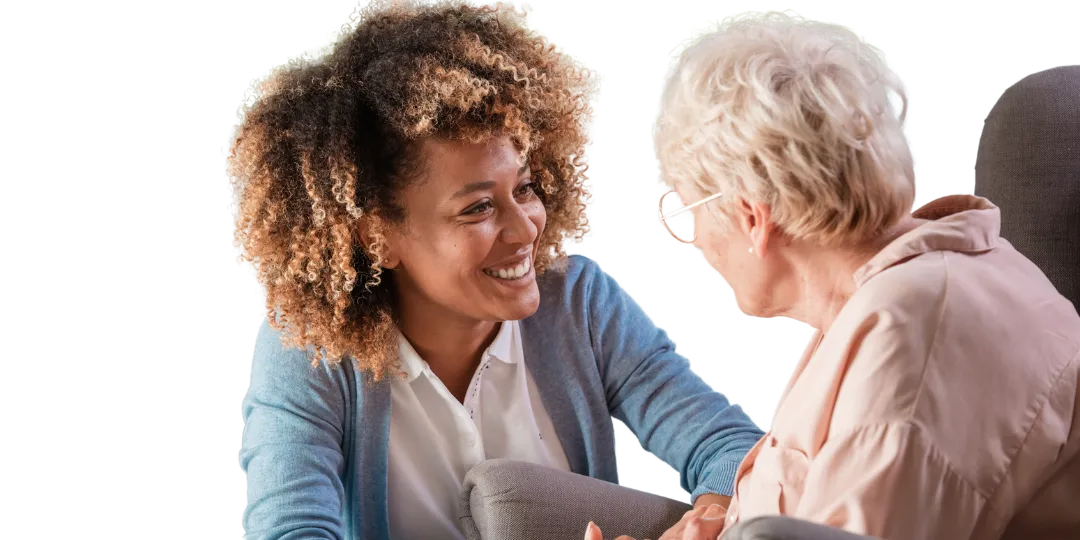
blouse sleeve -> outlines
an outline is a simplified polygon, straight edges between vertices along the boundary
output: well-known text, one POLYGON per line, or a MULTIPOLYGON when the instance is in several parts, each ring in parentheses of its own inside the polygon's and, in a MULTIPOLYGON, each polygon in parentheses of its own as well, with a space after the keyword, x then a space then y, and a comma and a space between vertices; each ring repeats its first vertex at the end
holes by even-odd
POLYGON ((911 423, 867 425, 829 439, 811 463, 795 517, 830 525, 853 532, 893 540, 935 538, 969 538, 986 499, 953 469, 942 454, 936 450, 918 426, 911 423))

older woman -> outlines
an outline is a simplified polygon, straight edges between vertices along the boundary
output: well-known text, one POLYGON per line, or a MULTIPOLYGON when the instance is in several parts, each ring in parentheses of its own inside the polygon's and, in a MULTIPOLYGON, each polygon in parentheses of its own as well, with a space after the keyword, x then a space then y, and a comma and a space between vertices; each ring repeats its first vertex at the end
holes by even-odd
MULTIPOLYGON (((669 78, 655 135, 663 179, 675 188, 661 202, 666 223, 679 240, 695 245, 730 285, 743 312, 760 317, 786 316, 818 329, 789 383, 770 430, 739 467, 735 500, 725 514, 727 524, 765 514, 793 516, 887 539, 1080 537, 1080 486, 1068 485, 1066 468, 1080 449, 1078 377, 1080 366, 1080 317, 1037 268, 999 235, 999 211, 990 201, 972 196, 946 196, 909 215, 914 195, 913 161, 901 127, 906 100, 900 83, 875 50, 845 28, 773 14, 732 19, 685 50, 669 78), (889 96, 896 95, 904 107, 896 115, 889 96)), ((714 508, 711 516, 690 514, 668 537, 713 538, 725 525, 724 513, 714 508)))
POLYGON ((244 402, 242 462, 249 483, 244 525, 248 538, 462 538, 458 517, 462 479, 470 468, 484 459, 510 457, 616 482, 612 416, 627 424, 645 447, 679 470, 684 486, 700 503, 731 495, 736 466, 762 434, 744 414, 696 377, 672 344, 621 289, 590 260, 562 255, 561 242, 584 233, 583 151, 591 83, 585 72, 526 27, 514 11, 453 4, 419 5, 401 2, 369 6, 325 56, 276 69, 244 112, 230 160, 238 200, 237 237, 267 292, 268 318, 256 343, 250 388, 244 402))

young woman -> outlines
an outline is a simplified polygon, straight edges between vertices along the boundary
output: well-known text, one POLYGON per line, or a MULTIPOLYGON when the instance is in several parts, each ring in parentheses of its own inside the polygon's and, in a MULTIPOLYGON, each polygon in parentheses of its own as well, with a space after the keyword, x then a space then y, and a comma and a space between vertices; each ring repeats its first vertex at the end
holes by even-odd
POLYGON ((584 149, 592 83, 584 70, 526 27, 513 11, 453 4, 419 5, 401 2, 369 6, 325 56, 279 68, 260 86, 238 129, 229 164, 239 203, 237 238, 267 291, 268 319, 257 340, 250 388, 244 403, 245 424, 241 462, 248 476, 249 503, 243 520, 249 538, 461 538, 457 517, 461 480, 470 468, 484 459, 510 457, 616 482, 612 416, 625 422, 646 448, 679 470, 683 485, 699 503, 727 500, 738 463, 762 434, 742 412, 696 377, 671 343, 609 276, 587 259, 562 255, 562 241, 584 234, 584 149))

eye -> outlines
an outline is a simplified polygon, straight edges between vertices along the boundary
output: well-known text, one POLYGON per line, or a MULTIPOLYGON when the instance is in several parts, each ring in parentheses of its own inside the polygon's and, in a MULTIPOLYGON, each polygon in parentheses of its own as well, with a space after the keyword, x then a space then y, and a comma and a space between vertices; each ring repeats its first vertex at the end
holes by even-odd
POLYGON ((518 187, 515 192, 515 197, 522 199, 528 199, 538 194, 538 187, 536 183, 530 180, 518 187))
POLYGON ((492 203, 488 200, 484 200, 477 204, 470 207, 461 213, 464 215, 481 215, 487 213, 493 209, 492 203))

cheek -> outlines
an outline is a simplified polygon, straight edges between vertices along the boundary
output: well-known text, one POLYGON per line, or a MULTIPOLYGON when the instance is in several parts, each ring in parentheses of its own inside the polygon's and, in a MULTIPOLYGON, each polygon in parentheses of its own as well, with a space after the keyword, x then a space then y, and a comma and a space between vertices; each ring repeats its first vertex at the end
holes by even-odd
POLYGON ((543 233, 546 227, 546 222, 547 218, 546 209, 542 203, 537 201, 532 204, 536 208, 530 210, 530 218, 537 230, 537 238, 539 238, 543 233))
POLYGON ((497 238, 498 232, 493 226, 487 223, 478 224, 465 226, 445 237, 444 244, 440 250, 444 255, 447 263, 451 263, 463 273, 469 273, 477 270, 479 264, 485 260, 497 238))
MULTIPOLYGON (((454 275, 468 277, 480 271, 482 263, 488 258, 499 239, 500 230, 494 220, 456 227, 448 231, 432 232, 423 235, 423 238, 414 238, 407 251, 406 264, 412 262, 414 273, 433 277, 436 281, 455 280, 454 275), (424 267, 421 269, 415 268, 418 264, 424 267), (455 270, 447 273, 448 268, 455 270)), ((537 243, 546 226, 546 210, 541 202, 535 201, 523 209, 536 230, 537 243)))
POLYGON ((703 235, 696 243, 703 253, 708 262, 724 279, 733 289, 737 289, 746 282, 748 263, 746 247, 723 234, 715 232, 703 235))
POLYGON ((727 252, 725 247, 712 244, 708 244, 706 248, 702 250, 706 260, 713 269, 729 284, 733 284, 732 263, 731 254, 727 252))
POLYGON ((697 236, 693 245, 699 248, 712 266, 719 271, 726 266, 726 261, 730 258, 729 247, 729 243, 721 234, 707 228, 697 227, 697 236))
POLYGON ((402 263, 414 278, 435 287, 447 287, 447 280, 454 280, 456 276, 476 269, 477 261, 482 261, 490 248, 493 235, 491 229, 481 224, 454 228, 449 230, 433 231, 411 237, 407 243, 408 247, 402 253, 402 263))

